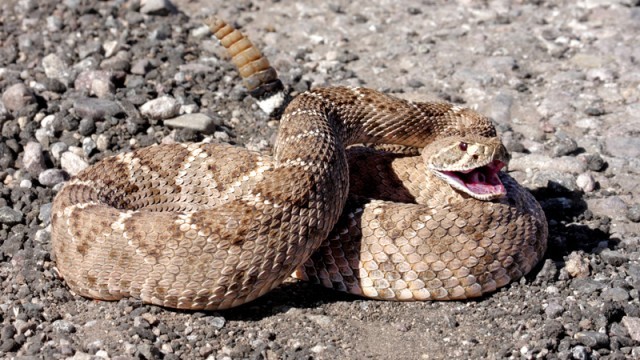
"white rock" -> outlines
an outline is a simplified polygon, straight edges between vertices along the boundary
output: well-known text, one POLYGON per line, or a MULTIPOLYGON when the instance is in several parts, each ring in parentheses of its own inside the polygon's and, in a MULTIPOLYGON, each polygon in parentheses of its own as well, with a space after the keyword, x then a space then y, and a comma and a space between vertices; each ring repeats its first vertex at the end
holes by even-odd
POLYGON ((86 161, 79 156, 72 152, 68 151, 62 154, 60 159, 61 167, 68 173, 73 176, 77 175, 78 173, 88 167, 90 165, 86 161))
POLYGON ((109 58, 114 55, 119 48, 118 44, 119 45, 118 41, 114 40, 109 40, 111 41, 105 41, 102 46, 104 50, 106 59, 107 58, 109 58))
POLYGON ((202 26, 194 28, 191 32, 191 36, 195 38, 201 38, 209 35, 211 32, 208 26, 204 25, 202 25, 202 26))
POLYGON ((53 79, 57 79, 66 84, 69 77, 70 77, 70 73, 68 70, 69 67, 65 63, 58 55, 54 54, 49 54, 42 59, 42 64, 46 77, 53 79))
POLYGON ((596 183, 595 182, 594 178, 588 173, 583 173, 577 176, 576 183, 579 188, 586 193, 590 193, 590 192, 594 191, 596 183))
POLYGON ((51 155, 52 155, 54 159, 59 160, 63 152, 67 151, 68 147, 67 143, 61 142, 57 142, 53 144, 52 144, 50 148, 51 155))
POLYGON ((141 10, 140 8, 141 13, 153 15, 167 15, 176 11, 175 6, 168 0, 142 0, 141 3, 141 10))
POLYGON ((622 319, 622 323, 627 329, 631 338, 636 341, 640 341, 640 318, 636 317, 624 316, 622 319))
POLYGON ((215 120, 205 114, 199 113, 193 114, 187 114, 171 119, 165 120, 164 123, 167 126, 175 128, 186 128, 201 132, 203 133, 210 134, 214 132, 217 124, 215 120))
POLYGON ((180 105, 177 100, 168 96, 164 96, 159 98, 151 100, 147 102, 140 107, 140 111, 142 115, 154 119, 166 119, 174 117, 178 114, 180 109, 180 105))
POLYGON ((41 144, 37 142, 28 142, 24 148, 23 163, 24 169, 32 175, 36 176, 43 171, 46 167, 43 154, 43 148, 41 144))
POLYGON ((584 259, 580 254, 573 252, 567 257, 569 257, 565 264, 566 271, 570 274, 571 277, 576 278, 585 278, 589 276, 590 272, 588 260, 584 259))

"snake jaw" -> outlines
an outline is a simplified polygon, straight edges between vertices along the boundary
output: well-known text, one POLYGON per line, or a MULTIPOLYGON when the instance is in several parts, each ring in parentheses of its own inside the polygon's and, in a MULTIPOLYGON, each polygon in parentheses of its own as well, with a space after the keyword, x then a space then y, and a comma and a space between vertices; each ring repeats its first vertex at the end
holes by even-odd
POLYGON ((448 183, 452 187, 469 195, 470 196, 479 200, 492 200, 506 195, 506 190, 498 175, 500 171, 506 164, 499 160, 494 160, 487 164, 473 168, 457 170, 445 170, 430 168, 436 175, 448 183))

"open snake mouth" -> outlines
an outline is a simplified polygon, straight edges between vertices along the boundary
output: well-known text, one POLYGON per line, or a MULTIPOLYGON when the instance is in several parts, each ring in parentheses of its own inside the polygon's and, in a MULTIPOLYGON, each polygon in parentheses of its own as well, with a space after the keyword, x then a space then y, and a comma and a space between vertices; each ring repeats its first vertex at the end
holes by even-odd
POLYGON ((501 160, 494 160, 487 165, 465 170, 457 171, 435 170, 436 174, 448 183, 453 187, 468 194, 473 197, 480 200, 491 200, 506 195, 506 190, 498 175, 500 171, 505 165, 501 160))

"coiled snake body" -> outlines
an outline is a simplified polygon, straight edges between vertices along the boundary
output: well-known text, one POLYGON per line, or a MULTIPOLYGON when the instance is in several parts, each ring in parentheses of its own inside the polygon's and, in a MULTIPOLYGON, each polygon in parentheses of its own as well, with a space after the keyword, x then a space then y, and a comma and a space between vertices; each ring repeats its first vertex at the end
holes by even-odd
POLYGON ((177 308, 200 309, 223 309, 246 303, 270 291, 292 274, 333 288, 375 298, 403 300, 456 299, 479 296, 527 273, 539 261, 546 247, 546 220, 535 198, 500 170, 509 159, 489 120, 472 111, 441 103, 411 103, 366 88, 320 88, 297 96, 282 117, 273 157, 226 145, 197 143, 153 146, 102 160, 68 182, 55 198, 52 211, 52 244, 59 273, 76 294, 108 301, 132 296, 148 303, 177 308), (399 145, 424 149, 421 156, 406 156, 364 148, 346 149, 359 143, 399 145))

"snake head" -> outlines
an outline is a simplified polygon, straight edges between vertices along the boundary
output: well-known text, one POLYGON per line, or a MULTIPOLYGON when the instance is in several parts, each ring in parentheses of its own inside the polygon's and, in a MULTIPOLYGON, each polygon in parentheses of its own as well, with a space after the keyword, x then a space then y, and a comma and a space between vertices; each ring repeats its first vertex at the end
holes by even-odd
POLYGON ((422 155, 428 169, 455 189, 479 200, 490 200, 506 196, 506 189, 498 175, 501 169, 508 164, 510 157, 506 149, 498 138, 489 138, 477 136, 452 136, 436 140, 423 149, 422 155))

